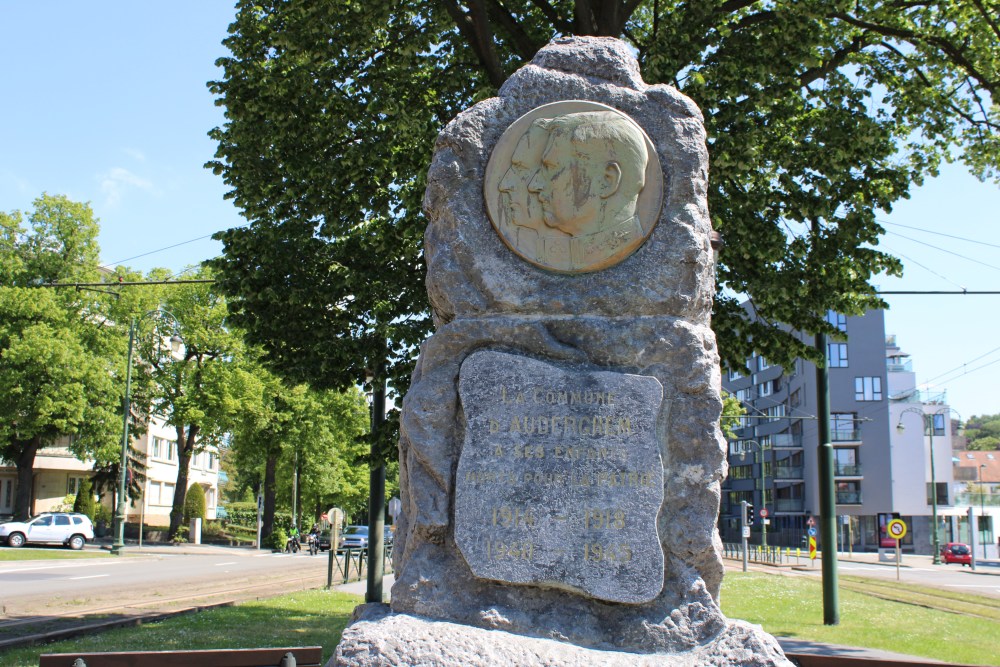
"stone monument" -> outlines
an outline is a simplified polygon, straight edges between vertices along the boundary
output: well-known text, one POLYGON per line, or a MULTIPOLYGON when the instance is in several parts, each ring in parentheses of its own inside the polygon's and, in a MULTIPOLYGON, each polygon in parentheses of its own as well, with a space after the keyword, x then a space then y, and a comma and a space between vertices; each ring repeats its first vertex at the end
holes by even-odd
POLYGON ((721 411, 719 358, 710 322, 715 277, 706 196, 708 161, 702 117, 696 105, 670 86, 644 84, 628 46, 612 38, 575 37, 552 41, 502 86, 497 97, 477 104, 454 119, 438 138, 425 196, 427 284, 437 332, 424 343, 402 411, 400 450, 401 514, 396 531, 391 605, 363 604, 343 636, 334 665, 789 665, 776 641, 756 626, 726 619, 717 606, 723 569, 716 523, 726 462, 719 421, 721 411))

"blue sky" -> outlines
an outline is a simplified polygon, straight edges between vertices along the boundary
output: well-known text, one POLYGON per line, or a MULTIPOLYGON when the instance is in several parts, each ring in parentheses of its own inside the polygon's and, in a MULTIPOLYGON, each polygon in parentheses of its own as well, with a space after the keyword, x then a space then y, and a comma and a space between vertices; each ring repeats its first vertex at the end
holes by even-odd
MULTIPOLYGON (((169 4, 131 1, 0 0, 0 92, 0 210, 30 209, 32 200, 44 191, 90 202, 101 222, 102 262, 127 264, 143 271, 160 265, 176 271, 220 253, 220 245, 204 236, 243 223, 234 206, 223 198, 227 186, 203 166, 216 149, 206 133, 224 120, 205 84, 220 75, 213 62, 227 53, 222 43, 233 14, 232 3, 215 0, 181 0, 169 4)), ((907 269, 904 279, 877 279, 880 289, 890 290, 1000 290, 1000 242, 993 233, 1000 223, 1000 187, 979 182, 954 165, 881 217, 888 232, 882 247, 904 258, 907 269)), ((1000 373, 1000 296, 892 296, 886 318, 887 333, 896 333, 901 346, 912 355, 918 382, 932 381, 936 389, 947 390, 951 405, 963 416, 1000 412, 1000 396, 994 376, 1000 373)))

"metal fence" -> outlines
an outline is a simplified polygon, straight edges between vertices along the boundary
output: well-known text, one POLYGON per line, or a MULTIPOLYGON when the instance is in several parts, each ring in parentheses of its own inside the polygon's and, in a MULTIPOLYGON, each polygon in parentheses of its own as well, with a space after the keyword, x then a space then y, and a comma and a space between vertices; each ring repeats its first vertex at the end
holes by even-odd
MULTIPOLYGON (((335 550, 330 550, 328 559, 327 576, 327 588, 332 587, 335 580, 339 583, 347 584, 353 581, 358 581, 367 576, 368 554, 368 548, 359 549, 343 548, 335 550)), ((384 545, 384 555, 382 563, 383 574, 393 571, 391 563, 393 545, 384 545)))
MULTIPOLYGON (((775 565, 803 565, 809 563, 808 549, 787 547, 752 545, 748 545, 747 556, 748 562, 775 565)), ((743 554, 741 543, 723 542, 723 557, 736 560, 742 560, 743 554)))

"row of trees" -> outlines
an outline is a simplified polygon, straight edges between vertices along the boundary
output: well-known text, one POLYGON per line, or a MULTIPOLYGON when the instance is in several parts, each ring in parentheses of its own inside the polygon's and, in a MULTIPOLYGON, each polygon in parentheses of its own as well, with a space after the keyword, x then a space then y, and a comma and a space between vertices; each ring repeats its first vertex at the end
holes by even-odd
MULTIPOLYGON (((365 398, 356 387, 343 392, 315 390, 304 384, 290 386, 262 367, 259 354, 227 320, 226 301, 209 282, 134 287, 118 283, 166 280, 168 272, 156 269, 146 276, 119 266, 112 274, 98 267, 98 223, 89 207, 60 196, 42 195, 31 212, 0 213, 0 457, 16 465, 18 477, 14 516, 26 518, 31 506, 34 459, 40 449, 68 436, 71 450, 78 458, 93 460, 103 477, 118 480, 122 432, 122 412, 130 322, 136 326, 132 368, 130 431, 134 437, 143 433, 150 414, 161 415, 175 432, 179 464, 169 530, 172 538, 182 523, 191 457, 208 446, 217 446, 230 461, 232 493, 262 490, 269 512, 264 523, 268 533, 277 501, 289 501, 293 466, 299 471, 300 494, 314 508, 339 504, 355 512, 364 505, 368 479, 355 463, 363 454, 368 421, 365 398), (102 282, 99 288, 49 287, 102 282), (173 347, 165 342, 178 335, 183 344, 173 347)), ((134 452, 133 484, 128 494, 136 499, 141 491, 142 459, 134 452)), ((205 268, 190 274, 196 280, 211 281, 212 273, 205 268)))

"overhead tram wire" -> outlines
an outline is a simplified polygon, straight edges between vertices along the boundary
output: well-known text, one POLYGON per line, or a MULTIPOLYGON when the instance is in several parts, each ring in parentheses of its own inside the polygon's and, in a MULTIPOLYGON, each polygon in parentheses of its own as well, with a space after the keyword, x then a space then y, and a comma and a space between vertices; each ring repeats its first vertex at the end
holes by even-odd
POLYGON ((1000 248, 1000 244, 995 244, 980 240, 967 238, 936 231, 888 221, 880 220, 881 224, 900 227, 912 230, 966 242, 974 243, 978 246, 985 246, 989 247, 1000 248))
POLYGON ((977 264, 996 270, 1000 271, 1000 266, 994 265, 971 258, 966 256, 931 244, 923 241, 918 240, 896 232, 890 232, 895 236, 912 242, 917 243, 973 263, 977 264))

